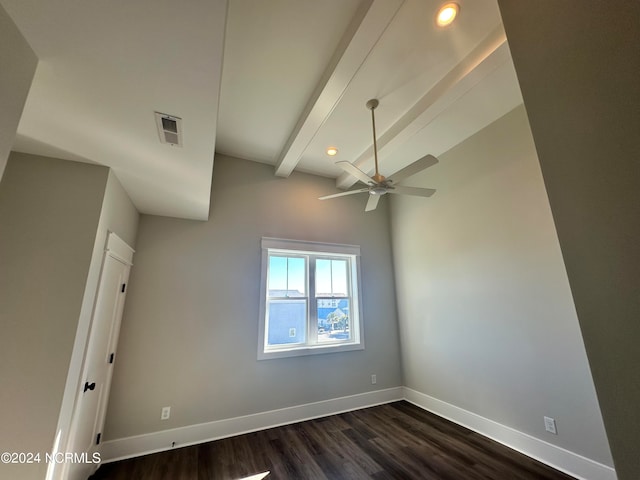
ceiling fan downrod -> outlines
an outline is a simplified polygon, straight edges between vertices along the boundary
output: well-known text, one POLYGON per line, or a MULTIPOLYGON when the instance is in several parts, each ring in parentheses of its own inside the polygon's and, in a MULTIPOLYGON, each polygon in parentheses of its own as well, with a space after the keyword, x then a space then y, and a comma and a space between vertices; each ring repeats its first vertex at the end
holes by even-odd
POLYGON ((374 112, 375 108, 379 105, 379 101, 376 99, 371 99, 366 103, 366 107, 371 110, 372 119, 373 141, 374 153, 375 169, 375 173, 372 178, 378 184, 384 181, 385 177, 379 174, 378 158, 377 149, 377 143, 375 123, 375 116, 374 112))

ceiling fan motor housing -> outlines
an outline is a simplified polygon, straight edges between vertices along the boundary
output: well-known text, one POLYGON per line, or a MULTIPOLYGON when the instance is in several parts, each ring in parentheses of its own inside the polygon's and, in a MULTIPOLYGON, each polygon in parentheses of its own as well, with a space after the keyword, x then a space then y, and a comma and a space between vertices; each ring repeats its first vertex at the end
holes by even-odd
POLYGON ((366 103, 366 107, 371 110, 375 109, 379 104, 379 101, 376 99, 371 99, 366 103))

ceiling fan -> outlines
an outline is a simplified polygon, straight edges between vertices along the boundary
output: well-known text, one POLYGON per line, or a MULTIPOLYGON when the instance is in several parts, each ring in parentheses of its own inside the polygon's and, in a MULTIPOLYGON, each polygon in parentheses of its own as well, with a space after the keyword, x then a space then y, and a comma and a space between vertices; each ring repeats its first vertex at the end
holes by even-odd
POLYGON ((371 110, 375 167, 375 174, 371 177, 354 165, 346 161, 340 161, 335 164, 340 167, 366 185, 367 187, 325 196, 318 198, 322 200, 354 194, 368 192, 370 195, 364 211, 370 211, 376 208, 381 196, 388 193, 401 194, 429 197, 435 193, 434 189, 404 186, 398 185, 399 182, 437 163, 438 159, 432 155, 427 155, 395 173, 389 179, 379 173, 374 109, 379 105, 378 99, 371 99, 366 103, 366 107, 371 110))

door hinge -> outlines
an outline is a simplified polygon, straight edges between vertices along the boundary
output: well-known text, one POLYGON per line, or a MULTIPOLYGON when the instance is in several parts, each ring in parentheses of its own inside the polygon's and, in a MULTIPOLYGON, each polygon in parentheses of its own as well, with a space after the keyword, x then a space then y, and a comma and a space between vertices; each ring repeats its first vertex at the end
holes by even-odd
POLYGON ((109 357, 109 359, 108 363, 113 364, 114 362, 114 353, 111 353, 109 357))
POLYGON ((126 288, 126 284, 124 283, 123 283, 121 288, 121 292, 124 293, 126 288))
POLYGON ((97 436, 96 441, 96 445, 99 445, 101 440, 101 433, 98 433, 97 436))

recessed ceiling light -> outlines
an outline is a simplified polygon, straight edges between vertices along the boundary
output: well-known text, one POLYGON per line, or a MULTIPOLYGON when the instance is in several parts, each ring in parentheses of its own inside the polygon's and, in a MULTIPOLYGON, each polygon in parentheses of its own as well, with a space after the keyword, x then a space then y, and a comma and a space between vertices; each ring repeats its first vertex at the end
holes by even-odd
POLYGON ((458 4, 454 3, 447 3, 442 6, 438 11, 436 18, 436 24, 440 27, 445 27, 451 24, 456 18, 460 8, 458 4))
POLYGON ((334 156, 337 155, 338 151, 339 150, 335 147, 328 147, 326 150, 326 154, 330 156, 334 156))

